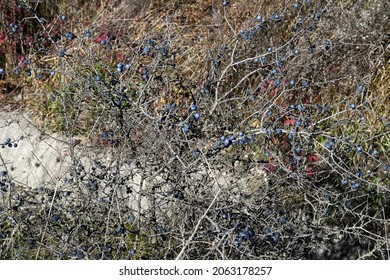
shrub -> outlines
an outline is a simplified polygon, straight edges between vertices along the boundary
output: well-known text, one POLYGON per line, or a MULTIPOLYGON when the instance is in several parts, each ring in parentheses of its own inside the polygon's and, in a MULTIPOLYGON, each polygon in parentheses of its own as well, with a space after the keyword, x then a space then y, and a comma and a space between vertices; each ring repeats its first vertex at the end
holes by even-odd
MULTIPOLYGON (((8 59, 2 64, 4 82, 25 84, 23 101, 45 131, 62 133, 68 144, 69 168, 61 180, 51 180, 44 186, 19 186, 1 155, 2 171, 1 254, 4 258, 149 259, 388 259, 387 220, 389 213, 389 104, 388 23, 380 1, 285 1, 283 5, 277 1, 214 1, 153 1, 126 14, 126 1, 109 1, 89 22, 82 2, 65 13, 59 5, 47 20, 31 23, 29 17, 37 19, 45 4, 10 3, 3 11, 23 11, 14 25, 26 26, 15 32, 4 15, 0 41, 3 52, 20 58, 8 59), (30 39, 28 30, 37 35, 30 39)), ((19 150, 26 139, 6 139, 3 145, 5 150, 20 141, 19 150)))

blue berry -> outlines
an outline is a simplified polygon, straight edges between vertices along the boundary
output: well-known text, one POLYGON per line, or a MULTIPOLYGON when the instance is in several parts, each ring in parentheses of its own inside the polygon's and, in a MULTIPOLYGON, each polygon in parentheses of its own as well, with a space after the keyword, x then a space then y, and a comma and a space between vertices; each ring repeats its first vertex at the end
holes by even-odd
POLYGON ((353 109, 357 108, 356 107, 356 105, 352 103, 351 105, 350 103, 350 108, 353 109))
POLYGON ((365 86, 364 85, 359 85, 358 90, 361 94, 364 90, 365 88, 365 86))
POLYGON ((120 100, 114 100, 113 102, 116 107, 121 107, 122 103, 120 100))
POLYGON ((132 222, 134 222, 136 220, 135 215, 134 217, 133 215, 129 217, 129 221, 132 222))
POLYGON ((76 38, 75 34, 71 32, 67 32, 65 36, 67 39, 72 40, 76 38))
POLYGON ((54 76, 56 72, 53 70, 50 71, 50 76, 54 76))
POLYGON ((91 37, 92 35, 90 30, 86 30, 86 35, 87 37, 91 37))
POLYGON ((60 219, 61 218, 57 215, 56 214, 52 215, 52 221, 54 222, 58 222, 60 219))
POLYGON ((297 154, 300 154, 302 152, 302 148, 298 146, 299 147, 295 147, 295 149, 294 149, 297 154))
POLYGON ((282 130, 279 128, 276 129, 276 134, 280 135, 281 133, 282 135, 282 130))
POLYGON ((279 232, 274 232, 272 235, 272 237, 275 243, 278 243, 280 239, 281 235, 279 232))
POLYGON ((184 124, 184 128, 183 129, 185 133, 188 133, 190 130, 190 125, 188 124, 184 124))
POLYGON ((358 171, 358 173, 357 171, 355 175, 358 177, 363 177, 364 175, 364 173, 360 171, 358 171))
POLYGON ((193 104, 193 106, 192 104, 190 108, 191 110, 192 111, 198 110, 197 109, 198 107, 197 106, 193 104))
POLYGON ((290 82, 290 86, 293 87, 295 86, 295 81, 293 78, 290 82))
POLYGON ((354 190, 358 189, 361 185, 359 182, 355 182, 357 183, 352 184, 351 188, 354 190))
POLYGON ((64 22, 66 20, 66 16, 64 15, 62 15, 61 18, 64 22))
POLYGON ((29 239, 28 242, 30 250, 31 249, 35 246, 35 242, 36 243, 34 239, 29 239))
POLYGON ((355 149, 357 149, 357 152, 361 154, 363 151, 362 147, 359 146, 355 149))
POLYGON ((200 118, 200 113, 195 113, 194 115, 194 119, 197 120, 201 119, 200 118))
POLYGON ((378 151, 374 149, 374 150, 371 151, 371 154, 374 156, 376 156, 380 153, 378 151))
POLYGON ((334 142, 330 140, 325 143, 325 148, 330 149, 332 149, 334 144, 334 142))
POLYGON ((197 156, 201 155, 201 151, 198 149, 197 148, 194 152, 195 156, 197 156))
POLYGON ((162 47, 161 54, 162 56, 166 57, 168 54, 168 49, 164 47, 163 49, 162 47))
POLYGON ((238 135, 240 137, 241 137, 245 134, 243 132, 239 132, 238 135))
POLYGON ((224 141, 224 145, 226 148, 230 146, 231 142, 229 139, 225 139, 224 141))
POLYGON ((349 183, 349 179, 348 178, 344 178, 343 180, 342 178, 341 184, 343 185, 347 185, 349 183))
POLYGON ((306 88, 310 87, 310 82, 308 81, 304 81, 304 87, 306 88))
POLYGON ((146 55, 148 55, 149 54, 151 50, 150 47, 145 47, 143 50, 143 54, 146 55))
POLYGON ((384 164, 383 167, 383 171, 386 171, 384 172, 389 171, 390 168, 388 164, 384 164))
POLYGON ((5 73, 5 72, 3 68, 0 68, 0 75, 5 73))

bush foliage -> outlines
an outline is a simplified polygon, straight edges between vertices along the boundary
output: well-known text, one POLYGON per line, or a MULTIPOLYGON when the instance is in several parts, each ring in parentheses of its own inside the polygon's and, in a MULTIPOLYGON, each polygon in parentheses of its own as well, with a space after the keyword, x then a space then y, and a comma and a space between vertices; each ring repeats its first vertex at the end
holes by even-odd
MULTIPOLYGON (((10 174, 1 156, 0 256, 7 259, 363 259, 389 259, 389 133, 390 83, 388 7, 381 0, 363 1, 336 0, 266 1, 245 0, 227 1, 206 0, 190 1, 96 1, 95 10, 89 1, 9 1, 1 4, 0 54, 2 110, 21 108, 35 116, 42 130, 61 133, 68 142, 70 159, 69 170, 60 181, 52 181, 43 186, 20 185, 10 174)), ((4 149, 21 149, 24 139, 16 140, 1 134, 4 149)))

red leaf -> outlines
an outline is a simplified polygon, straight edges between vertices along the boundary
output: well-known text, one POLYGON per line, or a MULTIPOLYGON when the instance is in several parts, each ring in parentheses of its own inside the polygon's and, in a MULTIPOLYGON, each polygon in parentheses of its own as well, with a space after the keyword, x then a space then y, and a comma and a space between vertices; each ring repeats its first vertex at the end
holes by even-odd
POLYGON ((108 33, 104 33, 104 34, 94 39, 95 42, 100 44, 103 40, 107 40, 108 36, 108 33))
POLYGON ((265 164, 263 167, 263 171, 270 172, 272 173, 275 172, 276 168, 275 165, 274 165, 270 163, 269 164, 265 164))
POLYGON ((293 164, 290 164, 288 168, 289 168, 290 171, 296 171, 297 169, 297 165, 295 163, 291 163, 293 164))
POLYGON ((24 60, 25 56, 20 54, 17 55, 17 60, 21 62, 24 60))
POLYGON ((116 58, 118 62, 122 61, 122 62, 126 59, 126 55, 122 53, 120 53, 116 55, 116 58))
POLYGON ((318 157, 314 155, 311 155, 307 156, 308 161, 311 162, 317 162, 318 161, 318 157))
POLYGON ((294 118, 288 118, 290 119, 286 119, 284 122, 285 125, 295 125, 296 121, 294 118))

